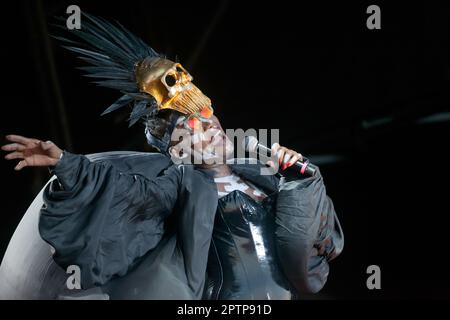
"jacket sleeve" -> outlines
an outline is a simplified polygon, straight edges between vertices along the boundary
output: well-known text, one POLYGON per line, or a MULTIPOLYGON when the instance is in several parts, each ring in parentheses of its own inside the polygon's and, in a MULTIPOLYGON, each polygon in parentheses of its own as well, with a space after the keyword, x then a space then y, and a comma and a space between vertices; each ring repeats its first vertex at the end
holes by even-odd
POLYGON ((321 174, 317 167, 317 172, 315 176, 299 180, 290 181, 282 184, 278 195, 275 221, 276 225, 275 236, 277 251, 282 268, 290 283, 299 294, 315 293, 322 289, 327 280, 329 269, 329 262, 342 252, 344 240, 343 233, 331 200, 327 195, 321 174))
POLYGON ((58 177, 48 184, 44 192, 44 204, 42 208, 39 223, 40 236, 55 249, 54 258, 55 262, 65 269, 70 265, 77 265, 81 271, 81 284, 84 289, 105 283, 113 277, 124 275, 145 254, 156 246, 161 239, 164 231, 164 219, 171 213, 177 199, 181 176, 177 167, 171 166, 161 175, 151 179, 141 175, 122 172, 106 161, 92 162, 84 156, 65 152, 63 157, 52 171, 58 177))

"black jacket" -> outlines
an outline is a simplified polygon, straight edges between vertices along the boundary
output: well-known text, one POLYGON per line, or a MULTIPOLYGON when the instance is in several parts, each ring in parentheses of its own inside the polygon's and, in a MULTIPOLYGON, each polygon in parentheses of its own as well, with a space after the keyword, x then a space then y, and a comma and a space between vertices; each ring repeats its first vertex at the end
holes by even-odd
MULTIPOLYGON (((152 153, 139 153, 129 154, 113 153, 98 160, 66 152, 53 171, 58 178, 48 185, 44 193, 44 205, 41 211, 39 228, 42 238, 55 248, 54 260, 65 269, 70 265, 78 265, 81 270, 81 284, 84 289, 99 286, 113 298, 180 299, 200 299, 205 285, 205 274, 217 203, 217 191, 210 172, 187 165, 175 165, 164 155, 152 153)), ((233 171, 269 193, 278 192, 275 235, 279 260, 288 280, 299 294, 319 291, 325 283, 329 272, 328 262, 343 250, 343 235, 331 201, 327 196, 320 172, 315 177, 281 183, 277 176, 260 176, 260 165, 232 165, 233 171)))

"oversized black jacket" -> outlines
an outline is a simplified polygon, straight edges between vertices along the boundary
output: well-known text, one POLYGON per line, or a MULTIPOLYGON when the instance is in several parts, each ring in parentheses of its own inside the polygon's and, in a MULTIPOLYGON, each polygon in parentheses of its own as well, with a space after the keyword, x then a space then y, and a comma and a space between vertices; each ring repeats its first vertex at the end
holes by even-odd
MULTIPOLYGON (((112 153, 98 160, 66 152, 53 171, 57 178, 48 185, 44 193, 44 205, 41 211, 39 226, 41 237, 55 249, 54 260, 64 269, 71 265, 78 265, 81 270, 81 283, 83 288, 100 287, 113 298, 184 299, 200 299, 204 288, 208 254, 218 200, 216 187, 210 172, 187 165, 175 165, 164 155, 153 153, 112 153)), ((329 270, 328 262, 340 253, 343 247, 343 235, 331 200, 327 197, 320 171, 315 177, 283 182, 276 176, 260 176, 260 165, 232 165, 233 171, 269 193, 277 192, 275 241, 277 246, 278 260, 287 278, 297 294, 319 291, 326 282, 329 270)))

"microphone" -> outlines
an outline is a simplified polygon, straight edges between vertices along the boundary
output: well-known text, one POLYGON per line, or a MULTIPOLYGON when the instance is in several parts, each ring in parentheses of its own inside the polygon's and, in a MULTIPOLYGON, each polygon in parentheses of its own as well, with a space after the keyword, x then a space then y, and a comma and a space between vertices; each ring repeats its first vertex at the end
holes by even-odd
MULTIPOLYGON (((271 156, 271 149, 263 145, 253 136, 246 136, 243 141, 242 145, 245 151, 252 153, 253 152, 257 152, 262 155, 271 156)), ((315 176, 317 170, 311 166, 308 160, 299 160, 289 167, 303 175, 310 176, 315 176)))

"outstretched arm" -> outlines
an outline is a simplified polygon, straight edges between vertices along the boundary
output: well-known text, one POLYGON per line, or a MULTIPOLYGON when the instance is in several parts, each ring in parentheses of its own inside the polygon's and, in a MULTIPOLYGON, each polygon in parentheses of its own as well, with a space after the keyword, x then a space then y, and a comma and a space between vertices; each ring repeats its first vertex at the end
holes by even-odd
MULTIPOLYGON (((164 232, 164 220, 171 213, 177 199, 181 173, 176 166, 170 166, 163 172, 154 176, 148 176, 134 172, 132 168, 115 166, 109 161, 91 161, 85 156, 65 152, 61 159, 62 150, 53 143, 15 135, 11 135, 6 138, 13 143, 1 147, 8 152, 7 159, 20 159, 16 171, 28 166, 49 166, 57 178, 48 184, 43 194, 44 204, 40 212, 39 229, 41 237, 55 248, 54 260, 64 268, 70 265, 77 265, 82 269, 82 288, 103 284, 115 276, 123 276, 143 256, 157 245, 164 232)), ((155 166, 153 159, 149 158, 148 166, 155 166)), ((163 170, 165 166, 160 164, 158 170, 163 170)))
POLYGON ((18 135, 9 135, 5 138, 12 143, 2 146, 2 150, 9 152, 5 157, 7 160, 20 159, 19 163, 16 165, 15 170, 20 170, 25 167, 30 166, 55 166, 58 162, 62 154, 62 150, 51 141, 46 141, 46 142, 33 138, 29 138, 18 135))

